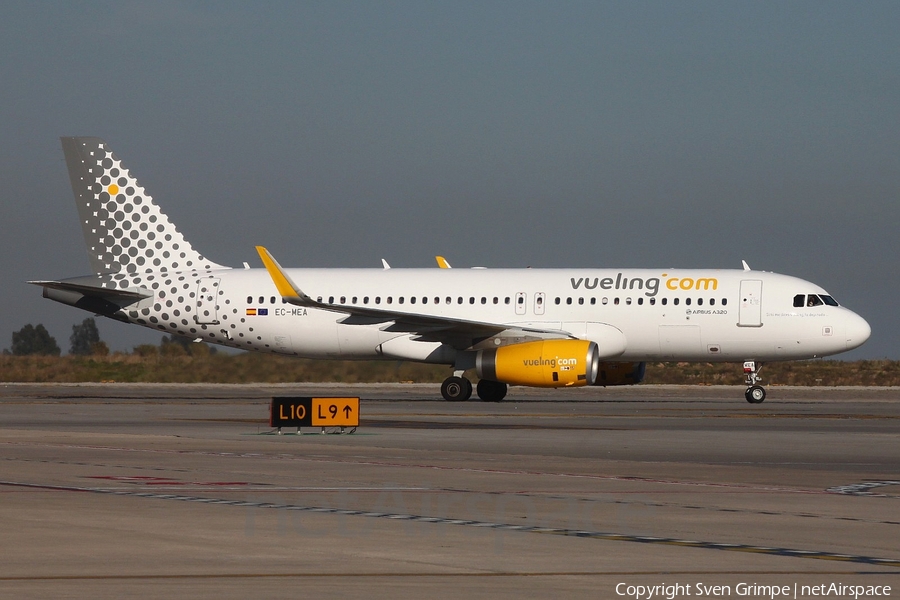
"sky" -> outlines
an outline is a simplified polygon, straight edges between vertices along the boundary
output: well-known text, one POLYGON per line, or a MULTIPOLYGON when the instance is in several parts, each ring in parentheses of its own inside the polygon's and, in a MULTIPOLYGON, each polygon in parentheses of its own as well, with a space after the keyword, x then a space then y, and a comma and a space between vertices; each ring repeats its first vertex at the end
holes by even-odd
MULTIPOLYGON (((433 267, 438 253, 456 267, 740 268, 744 259, 755 269, 785 273, 815 282, 870 322, 873 332, 868 343, 840 358, 900 358, 900 312, 897 308, 900 194, 900 2, 557 2, 529 1, 239 2, 97 2, 5 2, 0 29, 0 297, 0 349, 26 323, 43 323, 66 352, 72 325, 91 315, 41 298, 41 289, 23 282, 88 274, 90 269, 58 137, 82 135, 103 137, 198 251, 220 264, 261 266, 253 246, 263 244, 291 267, 374 267, 433 267)), ((99 318, 100 335, 115 351, 160 341, 158 332, 99 318)))

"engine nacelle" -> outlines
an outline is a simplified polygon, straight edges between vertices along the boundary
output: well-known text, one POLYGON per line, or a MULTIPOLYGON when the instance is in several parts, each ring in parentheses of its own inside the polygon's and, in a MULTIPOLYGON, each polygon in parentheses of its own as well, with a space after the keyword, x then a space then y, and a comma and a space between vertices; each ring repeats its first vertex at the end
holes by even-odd
POLYGON ((599 351, 596 343, 586 340, 544 340, 521 343, 492 349, 478 350, 476 357, 476 371, 479 378, 502 382, 515 385, 523 385, 537 387, 561 387, 595 385, 598 377, 599 351))
POLYGON ((591 385, 602 386, 633 385, 640 383, 643 379, 645 374, 646 362, 640 362, 634 363, 630 362, 604 362, 599 364, 597 380, 591 385))

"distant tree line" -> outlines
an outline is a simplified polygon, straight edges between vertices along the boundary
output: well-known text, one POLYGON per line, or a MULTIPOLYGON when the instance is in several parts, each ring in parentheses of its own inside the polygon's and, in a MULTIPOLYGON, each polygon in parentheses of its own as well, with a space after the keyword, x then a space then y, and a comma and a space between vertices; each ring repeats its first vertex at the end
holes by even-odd
MULTIPOLYGON (((35 355, 50 356, 60 356, 61 350, 55 338, 51 336, 43 324, 34 325, 28 324, 21 329, 12 333, 12 343, 9 349, 3 350, 3 354, 19 356, 35 355)), ((81 324, 72 325, 72 333, 69 339, 70 343, 69 354, 77 356, 107 356, 110 352, 108 345, 102 341, 94 318, 85 318, 81 324)), ((193 339, 181 336, 163 336, 159 347, 147 344, 136 347, 134 352, 140 355, 147 355, 159 353, 164 355, 195 354, 213 354, 217 350, 204 343, 195 344, 193 339)))

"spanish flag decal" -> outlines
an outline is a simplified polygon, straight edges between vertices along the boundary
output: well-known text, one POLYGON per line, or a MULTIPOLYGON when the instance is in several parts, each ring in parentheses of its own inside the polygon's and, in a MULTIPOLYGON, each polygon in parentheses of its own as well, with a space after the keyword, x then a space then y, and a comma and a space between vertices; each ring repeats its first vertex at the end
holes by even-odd
POLYGON ((246 315, 249 316, 256 316, 257 312, 257 309, 255 308, 250 308, 246 309, 246 315))

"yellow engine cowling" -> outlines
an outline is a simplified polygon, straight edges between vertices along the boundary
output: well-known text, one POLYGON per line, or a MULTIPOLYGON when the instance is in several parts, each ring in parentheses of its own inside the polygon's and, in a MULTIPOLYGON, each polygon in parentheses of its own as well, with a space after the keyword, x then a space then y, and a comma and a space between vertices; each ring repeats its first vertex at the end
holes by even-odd
POLYGON ((476 356, 476 371, 479 378, 502 382, 515 385, 523 385, 537 387, 561 387, 595 385, 597 380, 599 361, 599 351, 596 343, 586 340, 544 340, 510 345, 493 349, 479 350, 476 356))
POLYGON ((598 375, 595 381, 592 385, 601 386, 634 385, 639 383, 644 379, 646 362, 604 362, 599 364, 598 369, 598 375))

